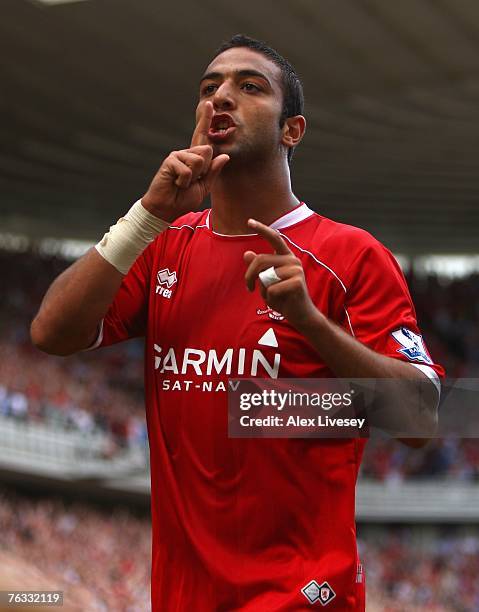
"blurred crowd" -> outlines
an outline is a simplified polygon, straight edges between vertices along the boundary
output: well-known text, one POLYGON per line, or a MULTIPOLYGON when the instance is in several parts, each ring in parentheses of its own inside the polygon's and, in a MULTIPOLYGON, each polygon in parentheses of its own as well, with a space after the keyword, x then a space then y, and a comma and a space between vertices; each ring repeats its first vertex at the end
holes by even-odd
POLYGON ((11 253, 0 250, 0 268, 5 288, 0 307, 0 416, 7 416, 19 421, 39 422, 66 430, 76 430, 84 433, 97 432, 107 434, 111 442, 107 452, 112 456, 131 445, 147 446, 147 436, 143 398, 143 343, 138 339, 99 351, 92 351, 65 358, 45 355, 32 346, 29 336, 29 323, 38 309, 42 297, 50 283, 69 263, 57 257, 39 257, 29 253, 11 253))
MULTIPOLYGON (((87 609, 93 612, 144 612, 150 609, 151 530, 149 517, 137 517, 124 508, 103 511, 77 502, 66 502, 55 498, 38 500, 16 495, 9 491, 0 491, 0 557, 9 559, 8 567, 0 566, 0 581, 6 589, 12 589, 13 578, 8 571, 12 566, 37 568, 37 575, 27 583, 30 590, 62 590, 67 601, 69 592, 80 587, 90 595, 87 609)), ((25 574, 21 579, 25 590, 25 574)))
MULTIPOLYGON (((0 560, 7 558, 9 568, 16 565, 24 571, 20 579, 25 585, 25 567, 37 568, 37 574, 27 583, 32 590, 44 585, 53 590, 63 590, 65 601, 73 592, 77 600, 79 588, 89 603, 84 609, 101 612, 145 612, 150 609, 151 526, 149 516, 136 516, 124 508, 101 509, 59 499, 37 499, 2 490, 0 494, 0 560)), ((477 530, 461 531, 457 528, 439 528, 438 532, 427 534, 422 527, 383 528, 369 526, 359 530, 359 549, 366 576, 368 612, 470 612, 479 608, 479 537, 477 530)), ((0 565, 0 584, 12 589, 7 566, 0 565)))
POLYGON ((359 537, 360 556, 365 568, 367 591, 368 612, 470 612, 479 610, 479 535, 475 532, 461 532, 454 528, 444 528, 441 533, 435 533, 434 537, 424 538, 420 527, 389 529, 359 537))
POLYGON ((479 274, 475 273, 463 278, 443 279, 433 275, 426 276, 415 275, 413 270, 406 276, 416 309, 418 322, 428 347, 436 362, 444 365, 448 378, 479 378, 479 274))
MULTIPOLYGON (((0 269, 4 289, 0 307, 0 414, 21 421, 48 423, 55 427, 85 432, 98 431, 108 435, 111 441, 110 456, 133 445, 147 446, 147 436, 143 398, 143 347, 141 339, 66 358, 46 356, 31 345, 29 338, 29 325, 49 284, 70 263, 56 256, 41 256, 32 252, 16 253, 0 250, 0 269)), ((416 308, 419 324, 433 358, 445 367, 448 377, 479 377, 479 273, 466 278, 445 280, 432 275, 420 276, 411 271, 407 278, 416 308)), ((467 480, 479 480, 479 441, 452 439, 434 440, 422 450, 412 451, 395 441, 369 441, 362 468, 362 476, 383 480, 425 477, 452 477, 467 480)))
POLYGON ((436 478, 466 481, 479 481, 479 440, 474 438, 468 439, 451 438, 435 439, 422 448, 412 450, 395 440, 370 440, 367 446, 361 469, 361 476, 383 481, 401 481, 405 479, 420 478, 436 478))

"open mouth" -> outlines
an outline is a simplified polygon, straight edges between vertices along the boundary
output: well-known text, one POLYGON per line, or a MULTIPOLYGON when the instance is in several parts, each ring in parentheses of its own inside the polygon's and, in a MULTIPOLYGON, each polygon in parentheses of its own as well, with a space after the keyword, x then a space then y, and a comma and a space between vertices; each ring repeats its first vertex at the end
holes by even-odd
POLYGON ((231 116, 227 114, 219 114, 214 116, 208 133, 208 137, 213 140, 223 140, 231 134, 235 129, 236 125, 231 116))

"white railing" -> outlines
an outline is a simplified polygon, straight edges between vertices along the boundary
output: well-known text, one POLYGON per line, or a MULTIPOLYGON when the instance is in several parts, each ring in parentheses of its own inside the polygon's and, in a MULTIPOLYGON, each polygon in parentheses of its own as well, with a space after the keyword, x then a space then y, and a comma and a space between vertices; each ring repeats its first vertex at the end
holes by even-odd
POLYGON ((112 443, 111 438, 101 433, 84 433, 76 431, 68 431, 28 422, 20 422, 10 418, 0 417, 0 466, 20 469, 24 471, 69 475, 73 477, 89 476, 108 477, 131 472, 146 471, 147 461, 145 449, 139 448, 120 450, 111 453, 112 443))
POLYGON ((358 485, 357 490, 356 517, 360 520, 367 522, 415 522, 440 523, 444 522, 471 523, 479 522, 479 486, 474 484, 445 479, 382 483, 362 480, 358 485))
MULTIPOLYGON (((25 474, 47 476, 62 480, 91 479, 104 489, 136 493, 148 499, 150 487, 146 453, 144 448, 130 449, 116 453, 110 459, 106 455, 107 449, 111 448, 111 439, 102 433, 84 434, 74 431, 65 431, 38 424, 18 422, 10 418, 0 417, 0 470, 8 470, 25 474)), ((444 479, 383 483, 360 479, 357 488, 356 516, 359 521, 371 523, 414 522, 440 523, 445 522, 479 522, 479 485, 444 479)))

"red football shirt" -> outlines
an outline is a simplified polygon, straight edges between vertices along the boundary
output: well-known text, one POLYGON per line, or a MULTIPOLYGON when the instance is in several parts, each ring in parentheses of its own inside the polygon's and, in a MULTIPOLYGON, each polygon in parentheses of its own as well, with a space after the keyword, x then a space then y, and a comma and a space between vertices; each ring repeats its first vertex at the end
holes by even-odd
MULTIPOLYGON (((243 251, 272 252, 269 244, 257 235, 223 236, 211 230, 208 211, 186 214, 147 248, 128 273, 104 321, 98 345, 107 345, 135 336, 146 336, 145 383, 151 466, 153 560, 152 565, 152 611, 264 611, 308 610, 316 600, 331 610, 364 610, 364 581, 356 550, 355 525, 355 485, 364 445, 361 439, 229 439, 227 432, 227 377, 334 377, 308 342, 283 318, 266 307, 257 289, 253 294, 245 289, 243 251)), ((323 218, 303 204, 273 223, 303 265, 308 288, 316 307, 359 340, 380 353, 415 363, 438 384, 441 367, 433 364, 420 336, 406 283, 393 255, 367 232, 323 218)))

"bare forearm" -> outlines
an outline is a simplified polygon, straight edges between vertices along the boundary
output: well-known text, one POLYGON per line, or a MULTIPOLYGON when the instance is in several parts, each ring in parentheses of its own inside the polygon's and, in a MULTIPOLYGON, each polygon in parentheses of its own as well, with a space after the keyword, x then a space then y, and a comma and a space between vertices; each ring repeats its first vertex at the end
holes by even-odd
POLYGON ((341 378, 358 378, 387 379, 378 386, 378 403, 374 405, 369 414, 370 423, 397 437, 409 446, 422 446, 428 438, 434 435, 437 422, 437 411, 438 393, 431 381, 427 381, 424 374, 408 363, 379 354, 365 346, 315 309, 313 313, 298 324, 298 329, 309 341, 335 375, 341 378))
POLYGON ((123 276, 93 248, 79 260, 62 273, 53 283, 46 294, 38 312, 31 325, 31 335, 33 343, 42 350, 51 354, 66 355, 79 351, 91 345, 95 338, 100 321, 104 317, 120 286, 123 276))
POLYGON ((337 325, 325 317, 322 313, 316 310, 297 325, 298 331, 303 334, 318 352, 324 361, 337 377, 350 378, 414 378, 421 379, 425 377, 409 364, 377 353, 357 340, 337 325))

